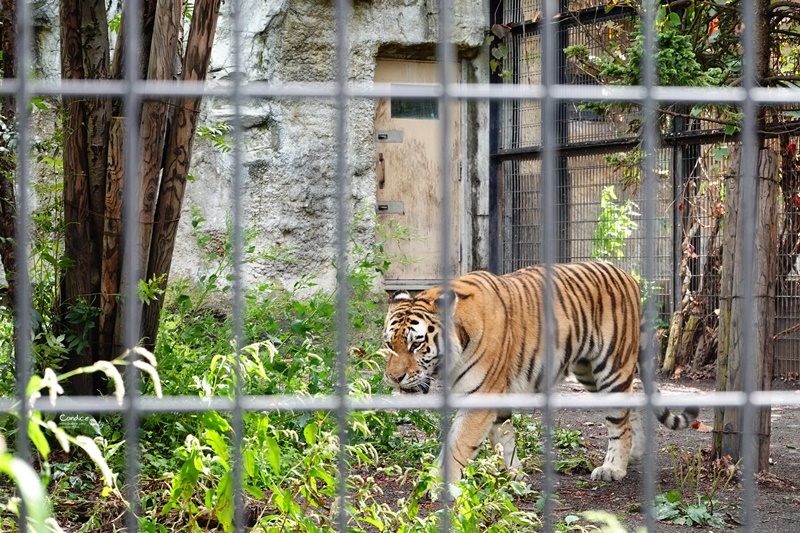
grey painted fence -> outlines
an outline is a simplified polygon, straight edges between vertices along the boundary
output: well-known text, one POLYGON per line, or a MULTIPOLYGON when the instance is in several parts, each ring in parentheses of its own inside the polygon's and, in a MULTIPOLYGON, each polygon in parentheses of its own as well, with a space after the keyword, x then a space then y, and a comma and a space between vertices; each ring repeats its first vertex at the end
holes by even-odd
MULTIPOLYGON (((755 15, 752 1, 743 1, 745 62, 743 87, 724 88, 694 88, 656 87, 653 54, 646 54, 644 84, 639 87, 602 87, 559 84, 556 74, 557 41, 552 25, 543 24, 541 36, 542 70, 540 83, 524 85, 457 85, 448 68, 441 68, 442 85, 412 91, 395 85, 353 86, 347 80, 349 1, 336 0, 337 61, 335 82, 324 84, 298 84, 240 83, 235 75, 231 84, 210 88, 202 84, 180 83, 153 84, 137 81, 134 69, 140 31, 129 31, 126 79, 112 82, 39 83, 23 75, 15 80, 2 80, 0 93, 17 97, 19 114, 18 209, 19 332, 31 330, 31 286, 26 271, 31 220, 31 163, 27 155, 32 131, 27 105, 35 95, 109 95, 123 98, 126 116, 135 116, 144 96, 213 95, 228 98, 237 114, 245 98, 333 98, 338 106, 337 194, 340 200, 336 224, 338 235, 338 282, 346 286, 346 233, 351 214, 346 209, 349 194, 346 109, 354 98, 405 97, 421 96, 441 99, 440 111, 445 116, 453 99, 476 99, 493 101, 524 100, 537 101, 544 129, 554 125, 556 104, 561 101, 600 100, 640 102, 645 110, 643 136, 645 157, 641 207, 644 236, 642 243, 643 277, 655 279, 658 255, 652 221, 656 219, 657 188, 653 172, 658 143, 655 111, 657 102, 714 103, 724 102, 741 106, 744 111, 742 142, 744 152, 743 191, 746 234, 742 238, 745 259, 752 266, 755 211, 753 204, 757 155, 756 106, 776 102, 800 103, 800 92, 754 87, 752 31, 755 15)), ((338 292, 338 388, 325 397, 313 398, 234 395, 233 400, 204 401, 190 396, 155 398, 137 394, 137 377, 133 371, 126 376, 129 394, 120 405, 110 398, 63 397, 54 405, 43 399, 35 401, 35 408, 44 412, 101 412, 125 414, 127 448, 127 476, 136 479, 138 442, 137 424, 146 414, 162 412, 198 412, 212 409, 232 413, 234 435, 242 435, 242 413, 253 410, 327 410, 336 413, 342 448, 346 443, 346 415, 353 410, 415 408, 439 410, 445 423, 456 408, 506 408, 521 405, 542 409, 546 420, 553 421, 553 410, 585 408, 586 397, 542 395, 456 398, 445 390, 440 396, 349 398, 344 378, 348 360, 347 290, 338 292)), ((664 405, 741 406, 748 428, 758 407, 797 404, 794 393, 761 393, 754 390, 752 378, 741 393, 716 394, 701 398, 666 398, 656 395, 640 395, 632 402, 636 406, 664 405)), ((541 202, 540 206, 541 260, 545 265, 559 259, 556 244, 557 146, 552 136, 541 137, 541 202)), ((135 191, 127 190, 124 200, 125 228, 125 279, 137 279, 135 257, 137 225, 135 191)), ((241 158, 241 125, 234 121, 233 145, 232 216, 235 228, 242 228, 242 200, 235 192, 241 190, 243 172, 241 158)), ((22 1, 17 6, 19 19, 19 72, 26 73, 32 63, 31 3, 22 1)), ((754 456, 747 454, 744 461, 744 531, 755 531, 754 500, 754 456)), ((136 285, 131 283, 125 289, 125 345, 134 346, 137 341, 136 285)), ((26 384, 30 376, 32 352, 29 336, 22 333, 18 339, 17 383, 26 384)), ((450 250, 449 183, 442 179, 442 250, 450 250)), ((234 72, 240 70, 242 3, 234 0, 234 72)), ((241 285, 234 282, 233 311, 236 341, 241 345, 243 305, 241 285)), ((20 386, 17 400, 0 400, 0 411, 18 411, 23 428, 29 415, 24 398, 24 386, 20 386)), ((243 531, 239 446, 233 446, 233 463, 236 469, 238 530, 243 531)), ((655 481, 654 461, 648 457, 643 484, 644 501, 653 502, 655 481)), ((438 11, 441 42, 445 42, 451 26, 449 1, 441 0, 438 11)), ((127 121, 126 160, 137 161, 137 124, 127 121)), ((592 398, 592 407, 631 406, 632 399, 601 395, 592 398)), ((646 45, 650 50, 654 41, 652 8, 644 11, 646 45)), ((437 49, 441 65, 451 64, 457 51, 444 43, 437 49)), ((339 498, 345 498, 348 469, 342 452, 339 465, 341 476, 339 498)), ((235 279, 241 279, 241 229, 236 232, 235 279)), ((555 2, 543 2, 541 20, 551 20, 558 7, 555 2)), ((30 445, 20 438, 16 452, 25 459, 31 455, 30 445)), ((445 128, 442 139, 442 152, 447 153, 452 132, 445 128)), ((340 506, 339 529, 346 530, 346 507, 340 506)), ((752 327, 743 333, 746 346, 754 347, 752 327)), ((654 368, 643 368, 643 381, 653 381, 654 368)), ((544 490, 554 486, 552 469, 548 469, 544 490)), ((127 497, 136 506, 135 484, 131 484, 127 497)), ((132 514, 127 521, 130 532, 139 528, 132 514)), ((754 274, 750 267, 744 282, 751 287, 754 274)), ((450 176, 446 155, 441 175, 450 176)), ((653 432, 648 430, 648 449, 653 450, 653 432)), ((742 322, 748 326, 756 323, 751 314, 742 322)), ((553 502, 548 500, 544 516, 549 517, 553 502)), ((552 322, 552 304, 547 300, 546 309, 552 322)), ((134 171, 131 164, 125 165, 128 176, 134 171)), ((646 525, 654 525, 649 512, 646 525)))

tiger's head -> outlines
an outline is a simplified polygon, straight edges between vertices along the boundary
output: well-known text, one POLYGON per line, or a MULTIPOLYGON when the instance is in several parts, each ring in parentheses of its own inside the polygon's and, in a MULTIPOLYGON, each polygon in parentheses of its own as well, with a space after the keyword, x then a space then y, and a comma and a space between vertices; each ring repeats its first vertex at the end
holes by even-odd
MULTIPOLYGON (((441 311, 444 304, 439 290, 424 291, 414 298, 407 291, 399 291, 392 297, 383 330, 383 347, 387 360, 384 378, 387 384, 406 393, 427 393, 431 390, 432 380, 438 377, 439 365, 443 350, 442 346, 443 342, 441 311)), ((455 307, 455 297, 451 291, 450 307, 455 307)))

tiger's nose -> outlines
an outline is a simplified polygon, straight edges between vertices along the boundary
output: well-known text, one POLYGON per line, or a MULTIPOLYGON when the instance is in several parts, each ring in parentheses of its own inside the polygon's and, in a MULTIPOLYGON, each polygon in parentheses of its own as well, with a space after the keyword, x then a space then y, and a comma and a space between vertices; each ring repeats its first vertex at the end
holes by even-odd
POLYGON ((387 374, 387 378, 391 381, 398 384, 402 382, 406 375, 405 373, 401 374, 387 374))

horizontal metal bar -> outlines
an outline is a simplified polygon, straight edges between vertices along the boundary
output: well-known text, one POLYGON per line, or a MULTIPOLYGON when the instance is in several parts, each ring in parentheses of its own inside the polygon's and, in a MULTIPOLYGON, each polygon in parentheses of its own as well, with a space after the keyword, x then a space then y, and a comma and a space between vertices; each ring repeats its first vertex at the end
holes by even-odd
MULTIPOLYGON (((572 143, 565 143, 554 150, 561 156, 578 156, 596 154, 612 153, 617 150, 622 149, 627 149, 637 145, 641 140, 637 137, 625 137, 621 138, 602 139, 572 143)), ((495 153, 490 154, 493 159, 497 161, 505 161, 531 159, 537 159, 541 158, 543 148, 539 145, 534 145, 521 148, 502 149, 495 153)))
MULTIPOLYGON (((356 83, 345 86, 343 94, 348 98, 382 98, 393 97, 416 98, 440 98, 445 92, 449 98, 486 100, 501 99, 521 99, 540 100, 548 94, 557 101, 620 101, 641 102, 648 98, 648 90, 642 86, 553 85, 550 90, 540 85, 484 84, 451 84, 444 88, 440 85, 396 85, 381 83, 356 83)), ((207 83, 174 81, 170 82, 147 81, 141 80, 131 85, 119 80, 64 80, 44 82, 34 80, 29 83, 30 94, 46 96, 123 96, 132 93, 146 97, 203 96, 230 98, 232 85, 226 82, 207 83)), ((757 103, 800 103, 800 91, 794 89, 757 87, 748 91, 739 87, 686 87, 658 86, 652 88, 652 98, 659 102, 688 103, 741 103, 749 97, 757 103)), ((273 84, 261 82, 252 82, 241 86, 242 98, 309 98, 332 99, 341 93, 339 87, 332 83, 307 83, 273 84)), ((0 80, 0 94, 15 94, 19 89, 19 80, 0 80)))
MULTIPOLYGON (((626 5, 604 6, 587 7, 576 11, 561 11, 554 16, 553 20, 563 27, 571 27, 589 24, 626 17, 634 17, 637 13, 636 9, 626 5)), ((511 30, 512 36, 528 36, 541 34, 542 28, 542 19, 537 17, 536 22, 530 19, 523 21, 507 23, 511 30)), ((567 7, 562 3, 562 9, 567 7)))
MULTIPOLYGON (((548 402, 551 408, 577 410, 618 408, 642 408, 648 405, 671 408, 695 406, 702 407, 745 406, 748 402, 748 395, 741 392, 710 392, 701 394, 655 394, 648 399, 644 394, 604 393, 568 393, 551 395, 549 401, 545 394, 450 395, 448 402, 451 409, 508 409, 528 411, 543 408, 548 402)), ((134 400, 136 410, 151 413, 178 412, 233 411, 234 401, 224 397, 203 398, 191 396, 169 396, 161 398, 144 396, 134 400)), ((327 411, 339 408, 338 396, 305 397, 286 395, 260 396, 241 396, 240 406, 246 411, 272 411, 281 410, 304 411, 327 411)), ((378 395, 363 398, 349 397, 345 400, 346 409, 356 411, 371 410, 442 409, 445 397, 437 394, 422 395, 378 395)), ((120 403, 112 397, 99 398, 86 396, 76 397, 59 397, 54 404, 47 398, 36 399, 33 409, 45 412, 123 412, 129 408, 130 398, 120 403)), ((800 406, 800 391, 754 391, 749 397, 749 403, 757 407, 778 406, 800 406)), ((16 411, 16 402, 8 397, 0 400, 0 412, 16 411)))

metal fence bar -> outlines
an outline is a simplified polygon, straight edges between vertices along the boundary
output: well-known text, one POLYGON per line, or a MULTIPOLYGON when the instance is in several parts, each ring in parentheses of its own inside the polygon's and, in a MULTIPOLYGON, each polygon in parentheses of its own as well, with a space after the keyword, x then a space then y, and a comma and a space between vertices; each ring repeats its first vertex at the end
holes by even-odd
MULTIPOLYGON (((123 249, 122 268, 123 348, 130 349, 137 345, 140 326, 141 308, 138 298, 136 280, 140 279, 138 240, 140 230, 138 198, 142 184, 140 180, 141 170, 139 164, 140 130, 138 121, 140 105, 143 101, 137 91, 138 70, 141 48, 141 21, 138 15, 142 4, 140 0, 133 0, 126 4, 129 30, 126 35, 125 61, 122 88, 125 139, 123 159, 123 179, 125 184, 122 197, 123 227, 122 244, 123 249)), ((136 368, 130 365, 125 376, 126 386, 130 400, 125 419, 127 500, 129 504, 125 521, 128 530, 135 533, 139 530, 138 517, 140 513, 140 502, 138 497, 139 463, 139 436, 138 429, 141 413, 137 408, 136 401, 140 395, 136 368)))
MULTIPOLYGON (((740 7, 744 29, 741 36, 741 43, 743 47, 742 86, 746 92, 742 103, 743 118, 742 129, 742 158, 740 164, 739 215, 743 220, 739 227, 742 240, 736 244, 742 248, 743 285, 742 296, 742 341, 744 354, 756 354, 754 311, 755 295, 753 285, 755 281, 755 242, 758 204, 758 160, 759 154, 758 121, 758 108, 749 91, 757 85, 756 44, 759 34, 755 4, 754 0, 742 0, 740 7)), ((742 383, 747 400, 742 411, 741 420, 743 428, 740 443, 743 465, 743 502, 755 502, 755 474, 757 470, 757 446, 754 437, 755 409, 748 396, 755 390, 756 374, 756 357, 742 357, 742 383)), ((755 505, 745 507, 744 530, 754 531, 756 522, 755 505)))
MULTIPOLYGON (((644 13, 645 57, 642 87, 579 87, 555 83, 556 56, 554 20, 556 0, 543 2, 541 83, 527 86, 480 84, 461 86, 453 78, 451 68, 456 59, 449 38, 451 28, 451 1, 439 0, 439 54, 441 86, 425 87, 349 84, 347 19, 351 8, 349 0, 336 0, 336 81, 332 84, 295 84, 243 83, 241 67, 241 1, 234 1, 234 83, 211 88, 202 83, 146 82, 135 78, 140 46, 137 16, 130 17, 125 76, 122 81, 42 83, 28 80, 24 74, 30 64, 31 35, 29 2, 18 3, 20 79, 0 81, 0 95, 16 95, 19 121, 17 262, 18 309, 17 326, 21 332, 31 331, 31 283, 27 270, 30 218, 29 119, 26 106, 32 95, 72 96, 79 95, 119 96, 124 99, 126 122, 125 173, 129 185, 138 182, 139 129, 135 118, 142 98, 181 95, 229 96, 234 106, 233 195, 234 241, 234 340, 237 376, 235 397, 201 400, 194 396, 176 396, 159 399, 139 395, 137 373, 130 366, 126 377, 129 395, 121 404, 112 399, 88 397, 61 397, 55 403, 39 398, 32 407, 46 413, 97 412, 126 414, 127 470, 128 486, 126 496, 132 507, 125 520, 129 531, 138 531, 138 423, 146 413, 219 411, 232 413, 234 425, 235 530, 244 531, 241 458, 244 412, 265 410, 335 411, 339 433, 338 529, 347 531, 347 418, 352 411, 372 409, 429 409, 439 411, 443 425, 442 450, 447 450, 451 414, 454 409, 542 409, 545 422, 545 529, 552 530, 553 451, 550 435, 555 409, 588 409, 585 395, 553 395, 550 379, 544 394, 455 396, 445 389, 442 395, 398 397, 378 395, 368 399, 349 398, 346 378, 348 329, 347 246, 350 183, 347 156, 347 111, 350 98, 439 97, 443 130, 441 141, 442 262, 446 285, 451 261, 451 103, 461 100, 501 100, 511 98, 541 101, 542 124, 553 125, 560 102, 583 99, 639 102, 644 110, 644 234, 644 273, 647 280, 654 278, 655 167, 657 146, 657 105, 661 102, 724 102, 744 106, 742 187, 745 271, 745 346, 754 354, 753 314, 754 236, 757 221, 754 202, 758 160, 757 113, 759 103, 800 102, 798 91, 755 88, 753 42, 755 12, 752 0, 743 1, 745 72, 743 88, 694 88, 657 86, 655 75, 654 2, 647 3, 644 13), (242 394, 238 361, 242 340, 244 313, 242 278, 242 197, 243 172, 241 108, 245 97, 272 98, 332 98, 337 108, 336 222, 337 240, 337 389, 334 395, 312 398, 289 396, 250 396, 242 394)), ((756 391, 754 359, 746 359, 745 391, 668 399, 649 389, 655 378, 651 363, 643 367, 646 395, 594 394, 591 408, 634 407, 648 409, 660 406, 742 407, 744 424, 743 445, 753 442, 752 422, 757 407, 800 404, 798 393, 756 391)), ((138 209, 136 188, 125 190, 125 303, 124 346, 133 347, 138 341, 140 309, 134 281, 140 278, 137 262, 138 209)), ((549 266, 556 260, 556 155, 562 139, 542 135, 541 160, 543 263, 549 266)), ((18 412, 22 429, 26 427, 28 414, 25 393, 32 361, 29 335, 17 335, 17 399, 0 399, 0 412, 18 412)), ((652 528, 655 479, 652 431, 645 431, 647 446, 643 487, 648 528, 652 528)), ((553 353, 554 323, 550 269, 545 282, 545 354, 553 353)), ((754 502, 755 448, 744 445, 744 502, 754 502)), ((755 531, 756 518, 753 508, 745 505, 745 530, 755 531)), ((27 460, 31 446, 24 436, 17 441, 17 454, 27 460)), ((646 303, 644 329, 654 318, 653 303, 646 303)), ((645 342, 645 361, 653 361, 653 347, 645 342)), ((448 332, 449 302, 445 299, 444 328, 448 332)), ((140 0, 130 2, 131 13, 138 13, 140 0)), ((444 531, 450 530, 449 518, 444 518, 444 531)), ((648 429, 652 429, 652 417, 645 417, 648 429)), ((23 508, 21 528, 27 527, 23 508)), ((441 465, 447 479, 448 464, 441 465)))
POLYGON ((557 34, 559 30, 556 16, 560 11, 560 0, 542 0, 541 13, 543 22, 540 33, 541 71, 541 83, 544 89, 544 94, 540 102, 541 110, 540 136, 542 148, 541 171, 540 175, 542 232, 541 257, 545 270, 542 309, 544 320, 543 365, 545 402, 542 411, 544 430, 543 454, 544 460, 544 531, 553 531, 553 521, 555 478, 554 462, 556 457, 553 440, 553 429, 555 425, 555 411, 552 404, 554 384, 558 370, 553 357, 556 347, 556 327, 552 265, 557 261, 556 182, 557 167, 556 160, 558 146, 565 140, 554 135, 545 134, 544 130, 555 131, 558 101, 554 98, 552 88, 556 83, 560 40, 557 34))
MULTIPOLYGON (((209 86, 199 82, 136 81, 130 84, 126 81, 68 80, 47 83, 36 80, 26 80, 29 95, 36 96, 124 96, 130 87, 139 97, 190 96, 229 97, 232 89, 230 83, 209 86)), ((792 89, 755 87, 748 91, 740 87, 709 87, 655 86, 650 93, 655 101, 666 103, 700 103, 735 104, 743 102, 746 94, 757 104, 800 104, 800 93, 792 89)), ((641 86, 589 86, 553 84, 550 92, 553 99, 561 101, 589 100, 598 101, 642 102, 648 94, 641 86)), ((248 82, 240 87, 242 98, 333 98, 336 93, 336 84, 319 82, 273 84, 264 82, 248 82)), ((465 86, 453 83, 446 89, 453 98, 465 100, 542 99, 546 91, 542 85, 507 85, 476 83, 465 86)), ((442 89, 436 86, 412 86, 394 87, 385 83, 365 84, 348 82, 343 92, 350 98, 413 97, 437 97, 442 89)), ((19 80, 0 80, 0 94, 18 94, 21 84, 19 80)))
MULTIPOLYGON (((451 216, 452 182, 450 157, 453 135, 451 124, 452 116, 451 103, 456 101, 449 94, 449 88, 456 81, 452 75, 452 70, 455 64, 454 46, 450 41, 452 26, 451 0, 439 0, 438 40, 436 53, 442 90, 439 97, 441 126, 440 153, 440 182, 441 220, 440 235, 441 249, 440 253, 441 275, 445 292, 450 290, 451 272, 451 216)), ((444 533, 448 533, 451 528, 452 495, 448 481, 456 474, 450 471, 452 466, 447 458, 452 445, 452 428, 455 423, 450 421, 451 411, 449 386, 444 386, 443 391, 443 399, 440 411, 441 429, 441 474, 443 479, 445 512, 442 520, 441 529, 444 533)), ((450 353, 450 349, 454 341, 451 337, 452 313, 453 300, 446 296, 441 299, 441 313, 443 332, 442 349, 445 354, 450 353)), ((443 356, 441 370, 441 378, 445 384, 449 384, 452 365, 443 356)))
MULTIPOLYGON (((655 279, 655 267, 654 224, 656 213, 655 197, 656 193, 655 174, 658 145, 657 123, 658 119, 657 103, 653 97, 653 89, 658 83, 655 56, 658 50, 655 38, 655 22, 659 4, 654 0, 643 0, 642 5, 641 23, 644 36, 642 66, 642 81, 647 92, 641 107, 643 123, 642 149, 644 153, 641 172, 643 184, 643 203, 642 216, 644 228, 643 271, 644 283, 649 283, 655 279)), ((654 418, 651 413, 651 402, 650 401, 642 414, 642 428, 644 432, 645 453, 643 458, 644 472, 642 480, 645 526, 649 532, 654 528, 655 520, 654 502, 655 498, 655 429, 654 418)), ((647 341, 648 333, 654 330, 653 326, 656 315, 654 298, 646 298, 642 311, 640 350, 643 351, 644 361, 640 366, 641 377, 648 399, 652 399, 656 392, 655 385, 654 350, 653 343, 647 341)))
MULTIPOLYGON (((30 178, 29 174, 30 164, 28 149, 30 142, 28 103, 31 97, 30 84, 26 74, 31 64, 31 44, 33 40, 30 7, 28 2, 16 3, 16 25, 18 29, 17 74, 19 81, 17 92, 16 109, 19 129, 18 134, 18 148, 17 179, 18 185, 16 231, 17 248, 16 255, 16 327, 18 332, 27 332, 31 330, 32 290, 31 281, 28 269, 30 238, 28 232, 31 217, 30 178)), ((16 397, 18 404, 8 411, 16 410, 19 417, 16 450, 17 456, 28 463, 31 457, 31 448, 26 429, 29 422, 29 413, 26 407, 26 387, 31 377, 33 364, 31 337, 26 334, 15 335, 16 376, 16 397)), ((20 508, 19 529, 25 531, 29 526, 26 508, 23 502, 20 508)))
POLYGON ((336 414, 339 442, 338 472, 339 476, 337 492, 338 512, 336 523, 340 532, 347 532, 347 487, 348 469, 346 447, 348 440, 348 420, 349 414, 345 399, 347 394, 348 338, 348 308, 349 288, 347 276, 347 256, 349 187, 347 155, 347 124, 348 96, 345 91, 348 74, 348 48, 347 23, 351 7, 349 0, 336 0, 336 80, 335 101, 337 108, 336 126, 337 140, 336 167, 336 194, 338 199, 336 228, 338 261, 336 265, 338 289, 337 298, 337 334, 336 349, 337 401, 336 414))
POLYGON ((233 208, 233 318, 234 376, 235 380, 232 416, 233 448, 231 455, 234 503, 233 527, 236 532, 246 530, 244 507, 242 454, 244 442, 243 410, 241 404, 243 379, 241 361, 241 354, 244 343, 244 289, 242 285, 243 273, 243 231, 244 223, 242 195, 243 188, 243 133, 242 114, 243 98, 241 92, 243 81, 242 52, 243 0, 234 0, 232 4, 233 29, 232 33, 233 69, 232 99, 233 111, 233 174, 231 183, 233 208))
MULTIPOLYGON (((132 402, 140 413, 194 412, 214 411, 233 412, 234 402, 228 398, 199 399, 195 396, 168 396, 161 398, 141 396, 135 401, 128 399, 119 404, 114 398, 61 396, 52 404, 49 399, 38 398, 31 407, 44 413, 125 413, 132 402)), ((591 409, 653 406, 674 408, 692 406, 704 408, 721 407, 742 407, 748 401, 756 407, 800 405, 800 394, 792 391, 754 391, 748 394, 744 392, 716 392, 706 395, 654 395, 649 400, 645 394, 592 393, 591 409)), ((265 396, 243 395, 240 401, 245 412, 290 410, 297 411, 334 411, 339 404, 338 396, 330 395, 308 398, 289 395, 271 395, 265 396)), ((454 395, 449 399, 451 409, 484 407, 494 409, 518 408, 523 411, 537 410, 545 405, 545 394, 476 394, 468 396, 454 395)), ((412 409, 442 410, 443 395, 429 394, 424 396, 401 397, 389 395, 374 395, 368 399, 347 397, 345 401, 350 411, 412 409)), ((587 409, 586 397, 580 394, 560 393, 549 399, 554 409, 587 409)), ((13 412, 19 408, 18 400, 0 399, 0 412, 13 412)))

